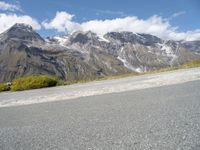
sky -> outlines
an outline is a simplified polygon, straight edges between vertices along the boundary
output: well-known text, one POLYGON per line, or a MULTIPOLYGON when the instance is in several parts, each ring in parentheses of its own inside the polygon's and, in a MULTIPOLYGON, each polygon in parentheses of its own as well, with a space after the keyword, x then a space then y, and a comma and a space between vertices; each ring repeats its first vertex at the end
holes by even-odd
POLYGON ((185 40, 189 41, 196 40, 200 40, 200 0, 125 0, 121 1, 113 0, 73 0, 4 0, 0 0, 0 34, 16 23, 23 23, 31 25, 34 29, 44 37, 60 34, 72 33, 76 31, 91 31, 102 37, 106 32, 118 32, 127 31, 137 33, 145 33, 154 35, 167 40, 185 40))

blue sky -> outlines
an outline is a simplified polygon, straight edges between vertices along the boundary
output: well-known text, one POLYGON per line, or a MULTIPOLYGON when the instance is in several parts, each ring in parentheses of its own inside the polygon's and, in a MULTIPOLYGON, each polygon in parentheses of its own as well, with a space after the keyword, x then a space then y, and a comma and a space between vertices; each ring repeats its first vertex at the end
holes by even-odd
MULTIPOLYGON (((38 22, 42 26, 39 28, 37 28, 37 32, 45 36, 56 34, 64 34, 65 32, 74 31, 75 29, 68 29, 69 24, 65 24, 64 30, 60 32, 58 26, 51 24, 51 20, 53 20, 58 12, 64 12, 73 16, 71 19, 67 18, 74 24, 79 27, 77 29, 84 28, 84 30, 90 28, 90 25, 85 26, 80 23, 92 21, 94 20, 99 21, 103 21, 106 19, 111 20, 115 20, 116 18, 137 17, 141 21, 146 21, 152 25, 152 21, 147 20, 153 16, 157 16, 157 21, 160 16, 163 22, 169 24, 169 30, 178 33, 187 33, 189 31, 200 39, 199 33, 200 25, 200 0, 125 0, 121 1, 111 0, 82 0, 78 1, 70 0, 10 0, 3 0, 5 1, 0 1, 8 4, 15 5, 21 9, 17 9, 11 10, 0 9, 0 13, 8 15, 14 14, 18 17, 23 16, 29 16, 38 22), (46 28, 42 23, 46 22, 46 28)), ((164 33, 160 33, 156 36, 164 37, 164 33)), ((133 24, 134 25, 130 27, 135 27, 134 23, 138 22, 132 18, 133 24)), ((98 33, 104 29, 101 30, 93 29, 98 33)), ((121 27, 119 27, 114 29, 121 31, 121 27)), ((96 22, 96 24, 101 26, 100 22, 96 22)), ((153 33, 151 30, 146 33, 153 33)), ((133 31, 128 28, 127 31, 133 31)), ((142 32, 139 28, 137 31, 142 32)), ((4 26, 10 26, 4 24, 4 26)), ((92 29, 95 27, 91 27, 92 29)), ((160 30, 157 32, 161 32, 160 30)), ((1 24, 1 17, 0 22, 1 24)))

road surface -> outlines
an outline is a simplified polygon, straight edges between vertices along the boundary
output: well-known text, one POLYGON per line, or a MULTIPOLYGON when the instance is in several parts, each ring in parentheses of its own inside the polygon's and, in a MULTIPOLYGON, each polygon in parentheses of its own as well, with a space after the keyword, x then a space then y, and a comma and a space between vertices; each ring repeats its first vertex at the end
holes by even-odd
POLYGON ((145 89, 135 90, 125 92, 105 94, 61 101, 50 102, 12 107, 4 107, 0 108, 0 150, 68 150, 84 150, 88 149, 93 150, 130 150, 200 150, 200 80, 196 80, 174 85, 170 85, 145 89))

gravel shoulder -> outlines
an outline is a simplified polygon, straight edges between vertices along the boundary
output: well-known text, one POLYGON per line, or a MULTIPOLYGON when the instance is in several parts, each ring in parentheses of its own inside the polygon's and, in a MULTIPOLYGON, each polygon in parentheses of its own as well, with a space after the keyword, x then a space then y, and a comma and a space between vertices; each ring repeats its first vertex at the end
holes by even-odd
POLYGON ((147 88, 158 87, 166 85, 170 85, 182 83, 196 80, 200 80, 200 68, 193 68, 191 69, 185 69, 155 74, 137 76, 135 77, 129 77, 118 79, 101 81, 97 81, 88 83, 65 86, 56 87, 43 89, 39 89, 27 91, 17 92, 12 92, 0 93, 0 107, 6 107, 26 105, 40 103, 65 100, 77 98, 82 97, 112 93, 115 93, 136 90, 143 89, 147 88))

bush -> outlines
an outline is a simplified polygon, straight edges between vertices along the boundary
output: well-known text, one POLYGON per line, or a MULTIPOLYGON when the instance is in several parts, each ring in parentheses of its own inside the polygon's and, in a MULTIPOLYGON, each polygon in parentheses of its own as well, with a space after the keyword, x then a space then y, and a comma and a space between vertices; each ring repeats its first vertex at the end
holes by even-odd
POLYGON ((7 91, 11 90, 10 89, 10 86, 5 83, 0 83, 0 92, 7 91))
POLYGON ((33 75, 35 76, 30 76, 19 78, 13 81, 11 88, 12 91, 18 91, 34 89, 49 87, 56 86, 58 82, 58 79, 54 77, 45 75, 33 75))

